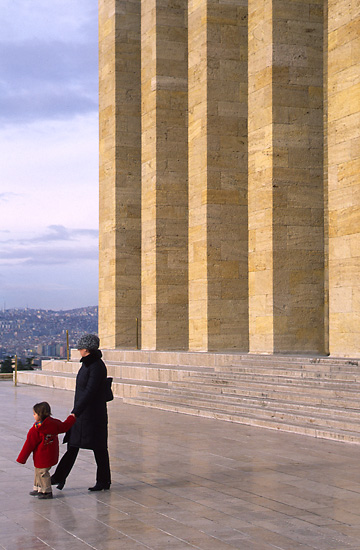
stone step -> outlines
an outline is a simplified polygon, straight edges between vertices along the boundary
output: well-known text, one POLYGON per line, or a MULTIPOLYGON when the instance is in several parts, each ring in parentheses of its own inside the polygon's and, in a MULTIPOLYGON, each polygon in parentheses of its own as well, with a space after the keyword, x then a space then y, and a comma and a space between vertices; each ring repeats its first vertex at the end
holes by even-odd
POLYGON ((279 376, 286 376, 296 378, 308 378, 333 379, 348 381, 360 381, 360 368, 355 366, 342 369, 339 367, 332 367, 329 365, 322 369, 317 368, 312 365, 285 366, 283 365, 254 365, 246 364, 242 366, 233 366, 218 368, 217 366, 213 372, 220 372, 227 376, 232 376, 253 374, 279 376))
MULTIPOLYGON (((281 381, 282 378, 293 378, 327 380, 333 381, 335 378, 340 382, 356 383, 360 378, 360 368, 354 367, 354 372, 345 372, 341 370, 329 371, 316 371, 312 365, 308 370, 308 366, 302 366, 287 368, 275 366, 269 367, 264 366, 224 367, 221 371, 206 367, 195 367, 173 366, 157 364, 145 365, 141 363, 123 364, 111 362, 107 364, 109 376, 123 378, 158 381, 181 380, 187 375, 192 375, 203 378, 213 378, 215 384, 218 379, 221 372, 221 380, 240 380, 245 376, 247 380, 251 374, 251 380, 256 380, 256 377, 266 377, 270 381, 281 381)), ((69 373, 77 373, 79 368, 79 361, 48 360, 43 362, 42 369, 47 371, 69 373)))
MULTIPOLYGON (((292 356, 257 356, 233 353, 149 352, 138 350, 104 350, 104 357, 109 375, 113 377, 113 389, 115 397, 120 397, 129 403, 197 415, 320 437, 360 443, 360 366, 357 360, 340 358, 336 360, 326 357, 292 356)), ((48 361, 43 365, 44 371, 25 371, 19 375, 19 383, 28 383, 74 390, 75 378, 79 368, 79 357, 77 352, 72 354, 72 361, 48 361)))
POLYGON ((191 396, 176 395, 173 391, 169 392, 146 391, 141 393, 138 398, 141 399, 145 398, 154 401, 168 402, 168 403, 195 407, 199 406, 221 411, 221 412, 233 414, 249 414, 275 421, 279 420, 288 422, 292 424, 306 425, 310 424, 342 430, 348 430, 360 433, 360 411, 353 411, 351 415, 346 411, 339 408, 334 411, 326 410, 322 407, 310 409, 304 405, 302 409, 294 407, 293 408, 291 402, 286 410, 283 406, 280 411, 276 403, 266 407, 260 404, 237 402, 224 398, 214 401, 211 395, 191 396))
POLYGON ((325 427, 316 424, 306 425, 293 424, 282 420, 271 420, 262 418, 248 413, 244 414, 232 413, 225 412, 218 410, 214 410, 213 407, 181 405, 158 400, 147 399, 143 397, 129 401, 125 400, 126 402, 137 405, 175 412, 234 422, 252 426, 288 432, 320 438, 346 442, 360 444, 360 434, 357 432, 352 432, 348 430, 341 430, 330 427, 325 427))
MULTIPOLYGON (((326 400, 323 402, 314 402, 313 398, 310 399, 305 397, 301 398, 301 394, 299 394, 299 399, 293 400, 286 400, 286 393, 282 397, 281 401, 278 396, 274 398, 265 397, 261 394, 257 396, 230 394, 221 391, 216 397, 216 401, 221 403, 238 404, 242 406, 248 405, 258 407, 262 409, 271 408, 281 411, 303 411, 313 415, 317 414, 333 416, 342 416, 355 419, 360 422, 360 399, 355 400, 350 404, 348 400, 338 399, 330 403, 326 400)), ((163 395, 173 395, 182 399, 201 399, 214 400, 214 393, 203 391, 196 391, 177 389, 172 385, 165 390, 161 390, 163 395)), ((141 395, 145 395, 144 391, 141 395)))
POLYGON ((75 388, 75 384, 76 374, 72 373, 53 372, 49 371, 37 370, 32 371, 22 371, 18 372, 18 382, 22 384, 27 384, 61 389, 72 390, 72 392, 75 388))
POLYGON ((250 374, 228 375, 225 373, 209 374, 193 374, 188 377, 188 380, 182 380, 186 384, 205 384, 224 387, 240 387, 247 386, 248 384, 261 386, 263 388, 276 386, 277 387, 281 386, 307 388, 315 390, 328 389, 334 391, 339 391, 360 392, 360 382, 348 382, 336 379, 302 378, 292 378, 288 376, 276 376, 256 374, 250 374))
MULTIPOLYGON (((232 366, 219 368, 176 366, 156 364, 146 365, 142 363, 125 363, 107 362, 107 366, 109 373, 113 376, 142 379, 178 379, 177 372, 202 375, 221 372, 224 377, 235 379, 242 375, 247 375, 251 374, 265 376, 286 376, 296 378, 309 378, 332 379, 336 376, 339 380, 350 381, 360 381, 360 369, 357 367, 348 367, 345 371, 336 366, 335 370, 328 367, 324 370, 320 370, 312 365, 302 365, 287 367, 276 365, 269 366, 257 365, 232 366)), ((42 362, 42 370, 57 372, 63 372, 76 373, 80 366, 78 361, 53 360, 47 360, 42 362)))
MULTIPOLYGON (((106 362, 108 375, 114 378, 121 378, 148 381, 161 381, 165 382, 174 380, 181 380, 183 377, 198 373, 207 373, 214 372, 214 369, 205 367, 173 366, 157 364, 146 365, 141 363, 122 364, 113 362, 106 362)), ((59 372, 63 373, 76 374, 80 367, 79 361, 51 360, 43 361, 42 368, 48 372, 59 372)))
POLYGON ((356 442, 360 443, 360 383, 359 368, 356 364, 347 365, 345 373, 338 365, 330 364, 323 370, 313 364, 298 363, 290 366, 286 363, 280 364, 274 362, 270 365, 249 364, 245 362, 240 366, 231 365, 220 368, 216 367, 214 372, 201 372, 190 374, 181 381, 173 381, 166 390, 154 391, 143 391, 134 399, 133 403, 190 414, 194 414, 277 429, 312 435, 356 442))
MULTIPOLYGON (((321 366, 332 365, 338 365, 342 367, 349 365, 356 365, 360 364, 358 358, 333 358, 326 356, 318 356, 306 354, 302 355, 263 355, 255 354, 230 352, 226 353, 222 352, 177 352, 134 350, 125 350, 117 349, 113 350, 102 349, 104 359, 107 364, 111 362, 126 363, 142 363, 148 365, 155 364, 162 365, 175 366, 179 365, 184 366, 214 367, 243 365, 245 362, 253 364, 281 364, 286 363, 294 365, 297 364, 313 364, 321 366)), ((79 352, 76 350, 71 350, 71 356, 74 361, 79 359, 79 352)))
POLYGON ((247 366, 256 367, 277 367, 282 368, 286 367, 293 368, 310 368, 323 371, 328 370, 352 370, 360 367, 360 360, 340 360, 327 357, 318 362, 315 361, 310 358, 281 356, 283 357, 273 356, 270 361, 267 357, 259 356, 256 358, 248 356, 239 361, 229 361, 224 365, 215 364, 214 369, 240 369, 247 366))
POLYGON ((41 370, 46 372, 50 372, 68 374, 76 374, 80 368, 80 364, 79 362, 54 359, 48 360, 43 360, 41 364, 41 370))
MULTIPOLYGON (((176 374, 177 371, 202 374, 203 373, 221 372, 230 376, 234 376, 253 373, 258 374, 280 376, 288 376, 304 378, 310 377, 319 378, 332 378, 340 374, 342 380, 356 381, 356 379, 360 380, 360 369, 357 367, 349 367, 345 370, 336 367, 336 371, 328 366, 325 370, 320 370, 312 365, 304 365, 292 366, 291 368, 277 365, 268 366, 258 365, 231 366, 222 368, 221 370, 208 367, 191 367, 175 365, 166 365, 156 364, 146 365, 142 363, 127 363, 107 362, 108 370, 112 370, 112 376, 125 376, 131 378, 135 378, 142 379, 146 378, 146 373, 150 373, 152 378, 154 371, 159 370, 161 374, 168 370, 176 374)), ((42 361, 42 370, 57 372, 71 372, 76 373, 79 369, 79 361, 51 360, 42 361)))
POLYGON ((216 394, 224 392, 240 395, 250 395, 254 393, 261 394, 262 397, 271 397, 275 399, 282 396, 286 395, 289 400, 297 399, 299 395, 308 396, 321 402, 325 399, 349 399, 353 401, 357 401, 360 393, 354 389, 349 390, 345 389, 340 386, 316 386, 297 384, 293 383, 289 384, 283 383, 265 382, 261 380, 247 380, 242 382, 242 384, 229 384, 228 382, 221 384, 219 380, 217 383, 210 383, 205 381, 199 382, 195 382, 192 378, 187 381, 182 381, 176 382, 176 387, 183 388, 197 388, 198 392, 205 391, 213 392, 217 388, 216 394))
MULTIPOLYGON (((288 388, 286 385, 282 386, 276 385, 269 387, 269 385, 260 386, 260 384, 254 384, 253 387, 246 386, 240 387, 233 386, 224 388, 219 385, 196 384, 191 384, 191 388, 195 388, 197 394, 204 391, 216 395, 236 396, 240 398, 245 398, 247 397, 255 399, 276 401, 281 404, 283 402, 287 403, 291 402, 307 404, 322 405, 327 404, 333 407, 341 406, 348 409, 360 408, 359 396, 358 392, 346 392, 332 391, 328 389, 321 390, 314 388, 308 388, 306 393, 303 392, 301 386, 288 388)), ((189 384, 178 382, 171 386, 175 389, 183 389, 186 394, 189 390, 189 384)))
MULTIPOLYGON (((74 391, 75 389, 76 373, 66 373, 47 371, 19 371, 18 376, 18 382, 24 384, 28 384, 54 388, 70 390, 74 391)), ((167 383, 156 381, 144 381, 129 379, 113 378, 112 388, 114 397, 120 397, 120 398, 137 396, 140 390, 151 388, 167 388, 167 383)))

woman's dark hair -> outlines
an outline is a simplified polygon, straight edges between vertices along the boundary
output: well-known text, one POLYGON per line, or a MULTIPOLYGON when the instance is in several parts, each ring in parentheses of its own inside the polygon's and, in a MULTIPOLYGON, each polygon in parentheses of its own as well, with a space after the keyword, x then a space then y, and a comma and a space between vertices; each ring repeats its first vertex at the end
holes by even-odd
POLYGON ((46 402, 42 402, 34 405, 33 410, 40 418, 42 422, 46 417, 51 416, 51 410, 50 405, 46 402))

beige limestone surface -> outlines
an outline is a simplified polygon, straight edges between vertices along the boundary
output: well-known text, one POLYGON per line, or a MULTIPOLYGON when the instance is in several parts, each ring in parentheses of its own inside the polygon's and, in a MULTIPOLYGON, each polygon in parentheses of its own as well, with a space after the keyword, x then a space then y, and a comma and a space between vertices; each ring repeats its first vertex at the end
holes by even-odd
POLYGON ((282 0, 142 0, 99 0, 100 103, 100 238, 99 329, 104 347, 154 350, 235 351, 258 353, 317 353, 352 357, 360 355, 359 241, 360 115, 360 0, 286 2, 282 0))

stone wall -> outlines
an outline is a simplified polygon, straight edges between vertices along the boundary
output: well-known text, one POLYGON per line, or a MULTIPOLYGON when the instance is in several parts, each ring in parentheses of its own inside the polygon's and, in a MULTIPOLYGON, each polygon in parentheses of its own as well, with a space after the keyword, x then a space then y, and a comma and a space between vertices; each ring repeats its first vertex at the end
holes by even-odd
POLYGON ((141 319, 141 344, 142 349, 209 351, 230 350, 257 353, 311 353, 359 356, 360 297, 357 273, 360 252, 359 237, 360 93, 359 0, 306 0, 302 1, 270 0, 99 0, 100 28, 100 244, 99 329, 103 347, 136 347, 136 318, 141 319))

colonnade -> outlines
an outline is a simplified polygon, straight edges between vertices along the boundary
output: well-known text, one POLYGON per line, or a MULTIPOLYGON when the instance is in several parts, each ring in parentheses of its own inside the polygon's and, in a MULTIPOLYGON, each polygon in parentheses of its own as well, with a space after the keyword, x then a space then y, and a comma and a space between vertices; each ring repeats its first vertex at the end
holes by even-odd
POLYGON ((356 357, 360 352, 360 278, 358 274, 360 263, 360 5, 358 0, 298 0, 99 0, 100 104, 100 232, 99 330, 103 348, 134 348, 138 342, 144 350, 239 351, 255 353, 326 353, 356 357), (137 318, 140 336, 136 339, 137 318))

